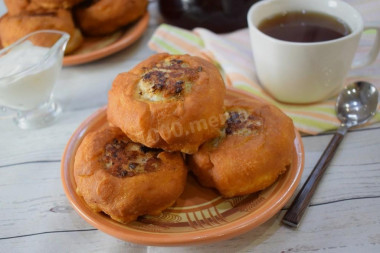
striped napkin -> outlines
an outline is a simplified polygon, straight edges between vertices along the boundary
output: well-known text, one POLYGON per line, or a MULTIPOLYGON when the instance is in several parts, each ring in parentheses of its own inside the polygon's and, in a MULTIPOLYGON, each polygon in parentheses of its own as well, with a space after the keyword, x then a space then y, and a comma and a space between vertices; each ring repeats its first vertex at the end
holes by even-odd
MULTIPOLYGON (((340 125, 335 113, 335 98, 319 103, 308 105, 292 105, 280 103, 269 96, 260 86, 255 75, 254 65, 249 38, 248 29, 244 29, 228 34, 216 34, 208 30, 201 28, 197 28, 192 31, 186 30, 165 24, 161 24, 156 30, 148 44, 151 49, 157 52, 167 52, 173 54, 188 54, 203 57, 213 62, 220 70, 227 86, 238 88, 249 92, 275 105, 281 109, 292 118, 297 129, 307 134, 316 134, 335 129, 340 125)), ((372 122, 380 121, 380 106, 378 112, 375 118, 372 122)))

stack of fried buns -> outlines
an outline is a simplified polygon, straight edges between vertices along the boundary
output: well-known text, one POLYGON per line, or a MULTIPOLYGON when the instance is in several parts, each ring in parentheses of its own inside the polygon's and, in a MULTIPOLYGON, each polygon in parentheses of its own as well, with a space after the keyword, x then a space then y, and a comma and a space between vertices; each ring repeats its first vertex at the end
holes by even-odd
POLYGON ((110 34, 138 19, 145 13, 147 5, 147 0, 49 0, 4 0, 9 12, 0 19, 0 37, 2 46, 6 47, 15 42, 19 39, 34 31, 50 29, 66 32, 71 36, 66 48, 65 54, 70 54, 80 47, 83 41, 83 37, 82 33, 87 36, 101 36, 110 34))
POLYGON ((295 133, 292 120, 275 107, 255 99, 226 94, 224 82, 217 68, 211 63, 201 58, 187 55, 156 54, 145 60, 128 72, 119 74, 114 81, 110 91, 107 112, 108 125, 85 136, 76 153, 74 168, 74 174, 77 186, 77 192, 94 211, 107 213, 111 218, 126 224, 143 215, 157 215, 174 203, 184 190, 188 169, 196 176, 202 186, 215 188, 224 197, 234 197, 259 191, 271 185, 291 165, 294 149, 295 133))

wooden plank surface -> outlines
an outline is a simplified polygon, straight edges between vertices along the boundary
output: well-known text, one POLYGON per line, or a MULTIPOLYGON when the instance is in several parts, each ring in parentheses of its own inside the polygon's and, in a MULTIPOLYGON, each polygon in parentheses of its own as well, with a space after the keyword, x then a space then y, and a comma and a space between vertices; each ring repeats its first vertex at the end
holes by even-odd
MULTIPOLYGON (((0 115, 0 252, 167 252, 363 252, 380 252, 380 124, 372 125, 365 129, 360 129, 349 132, 336 154, 316 193, 299 229, 295 230, 282 226, 280 221, 288 205, 272 219, 255 229, 238 237, 223 242, 193 247, 147 247, 120 241, 97 230, 83 220, 71 207, 63 192, 60 176, 60 161, 63 150, 70 136, 82 121, 107 102, 107 92, 116 74, 127 70, 152 53, 145 45, 159 21, 154 14, 156 5, 150 6, 153 19, 147 32, 135 45, 115 55, 96 62, 80 66, 64 68, 56 88, 57 98, 64 104, 65 111, 57 123, 47 128, 31 131, 18 130, 10 119, 10 114, 0 115)), ((318 136, 303 136, 306 154, 305 170, 301 183, 306 179, 332 135, 325 134, 318 136)), ((368 1, 349 1, 354 3, 360 11, 367 11, 368 1)), ((379 71, 379 59, 376 64, 365 71, 379 71)), ((356 76, 365 74, 364 69, 350 74, 356 76)), ((0 13, 4 13, 4 6, 0 2, 0 13)), ((378 73, 373 79, 380 82, 378 73)))

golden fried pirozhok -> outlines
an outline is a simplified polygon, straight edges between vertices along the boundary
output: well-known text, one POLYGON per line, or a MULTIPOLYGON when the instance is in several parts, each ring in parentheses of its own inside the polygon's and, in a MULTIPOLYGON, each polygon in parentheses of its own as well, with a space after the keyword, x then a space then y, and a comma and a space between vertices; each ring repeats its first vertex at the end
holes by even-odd
POLYGON ((100 0, 90 2, 90 4, 79 5, 74 11, 76 19, 82 31, 87 35, 97 36, 109 34, 134 21, 141 17, 146 11, 148 0, 100 0))
POLYGON ((70 8, 79 3, 85 0, 3 0, 8 10, 8 14, 11 16, 23 14, 39 14, 53 12, 57 11, 59 9, 66 9, 70 8))
POLYGON ((225 94, 225 86, 218 69, 211 63, 201 58, 185 55, 156 54, 142 62, 128 72, 119 74, 114 81, 110 91, 107 114, 109 122, 118 127, 134 141, 150 147, 161 148, 168 151, 180 151, 190 154, 196 152, 200 145, 210 139, 218 136, 220 127, 224 125, 224 120, 220 120, 224 113, 223 101, 225 94))
MULTIPOLYGON (((63 8, 67 9, 71 8, 80 3, 84 1, 85 0, 31 0, 31 2, 36 4, 46 9, 54 9, 63 8)), ((19 1, 21 0, 16 0, 19 1)), ((13 1, 15 0, 11 0, 13 1)))
POLYGON ((291 164, 294 150, 294 146, 295 130, 291 119, 274 106, 255 100, 236 97, 231 95, 225 101, 227 118, 226 123, 219 137, 202 145, 197 153, 189 157, 189 167, 203 186, 216 188, 224 197, 230 197, 248 194, 262 190, 274 183, 279 176, 286 171, 291 164))
MULTIPOLYGON (((0 35, 2 46, 6 47, 17 41, 30 33, 40 30, 57 30, 66 32, 71 35, 65 51, 66 54, 70 53, 77 49, 81 44, 83 40, 81 32, 76 28, 70 11, 63 9, 60 9, 46 13, 25 14, 12 16, 6 14, 0 21, 0 35)), ((55 37, 50 35, 40 35, 34 37, 33 43, 39 46, 44 46, 48 47, 53 45, 59 37, 55 37)))
POLYGON ((43 8, 39 5, 29 0, 4 0, 4 4, 6 5, 8 11, 8 15, 12 16, 16 15, 25 14, 30 14, 30 13, 34 14, 38 14, 48 12, 43 8))
POLYGON ((74 175, 77 186, 77 192, 94 211, 98 212, 102 211, 119 222, 126 223, 136 220, 139 215, 157 215, 174 203, 184 190, 187 174, 182 155, 178 152, 171 153, 156 149, 151 149, 131 141, 120 129, 113 127, 108 127, 88 134, 83 140, 76 153, 74 167, 74 175))

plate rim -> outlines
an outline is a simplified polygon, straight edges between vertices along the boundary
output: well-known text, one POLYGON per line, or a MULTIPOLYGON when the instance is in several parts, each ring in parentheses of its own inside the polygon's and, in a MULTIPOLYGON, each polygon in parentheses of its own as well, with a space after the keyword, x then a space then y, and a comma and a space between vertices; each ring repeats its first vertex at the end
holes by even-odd
MULTIPOLYGON (((215 228, 209 228, 199 231, 171 233, 139 231, 133 229, 128 229, 128 226, 113 221, 108 224, 97 223, 94 219, 98 214, 89 209, 82 210, 79 203, 74 199, 81 198, 76 194, 75 189, 69 189, 68 181, 70 176, 68 163, 71 159, 67 155, 70 149, 79 141, 75 141, 81 139, 86 131, 88 124, 98 118, 100 114, 106 113, 106 105, 97 110, 84 120, 74 132, 68 142, 63 153, 61 163, 61 179, 66 196, 73 207, 80 216, 88 223, 102 231, 112 236, 120 239, 126 241, 143 245, 166 246, 177 246, 202 244, 225 240, 244 233, 262 224, 274 216, 287 202, 291 198, 299 183, 304 169, 305 152, 301 136, 295 127, 294 129, 296 136, 294 142, 295 149, 294 154, 297 158, 296 171, 295 177, 290 180, 290 185, 284 189, 284 193, 276 199, 274 203, 270 204, 267 210, 256 215, 252 212, 238 219, 215 228), (123 232, 114 230, 119 227, 123 227, 123 232), (129 230, 132 233, 124 233, 129 230)), ((241 89, 232 88, 228 87, 227 89, 263 101, 262 99, 241 89)))
POLYGON ((75 55, 75 54, 64 56, 63 61, 63 66, 71 66, 78 65, 95 61, 113 54, 129 46, 139 39, 143 34, 147 28, 149 23, 150 15, 147 10, 144 15, 139 18, 134 24, 123 31, 123 35, 118 39, 114 42, 107 46, 91 52, 75 55), (131 33, 129 36, 125 36, 126 33, 131 33))

